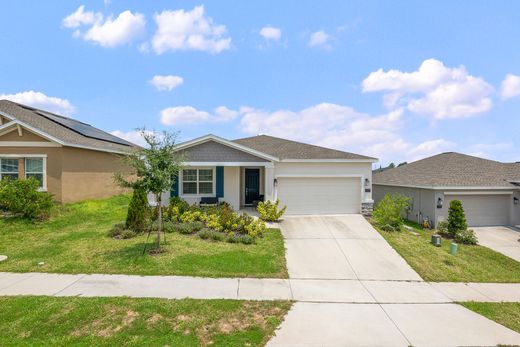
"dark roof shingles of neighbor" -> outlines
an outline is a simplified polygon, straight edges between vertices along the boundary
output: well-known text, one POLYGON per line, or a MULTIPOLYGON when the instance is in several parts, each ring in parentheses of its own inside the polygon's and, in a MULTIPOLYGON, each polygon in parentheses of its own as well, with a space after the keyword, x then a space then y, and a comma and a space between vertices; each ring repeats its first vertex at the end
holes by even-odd
POLYGON ((515 185, 510 182, 520 177, 520 164, 512 163, 504 163, 453 152, 439 154, 401 166, 379 172, 373 173, 373 184, 379 184, 409 186, 430 187, 508 187, 515 188, 515 185))
MULTIPOLYGON (((6 100, 0 100, 0 111, 10 116, 15 118, 28 125, 72 146, 83 146, 104 151, 112 151, 127 152, 136 148, 137 146, 120 138, 120 140, 128 145, 121 144, 85 136, 45 117, 36 112, 41 111, 51 113, 46 111, 37 109, 6 100)), ((92 127, 92 130, 101 132, 110 136, 112 135, 92 127)), ((72 122, 79 122, 69 118, 57 115, 72 122)))
POLYGON ((337 150, 327 148, 303 143, 279 138, 266 135, 259 135, 257 136, 238 139, 231 141, 239 144, 278 158, 283 159, 352 159, 373 160, 375 158, 337 150))

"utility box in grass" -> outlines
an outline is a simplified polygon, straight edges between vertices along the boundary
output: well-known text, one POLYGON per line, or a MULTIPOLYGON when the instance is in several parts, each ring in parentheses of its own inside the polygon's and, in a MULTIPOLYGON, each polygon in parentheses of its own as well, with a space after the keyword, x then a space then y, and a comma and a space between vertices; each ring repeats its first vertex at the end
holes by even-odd
POLYGON ((441 236, 437 234, 433 234, 431 238, 431 242, 434 246, 439 247, 441 246, 441 236))

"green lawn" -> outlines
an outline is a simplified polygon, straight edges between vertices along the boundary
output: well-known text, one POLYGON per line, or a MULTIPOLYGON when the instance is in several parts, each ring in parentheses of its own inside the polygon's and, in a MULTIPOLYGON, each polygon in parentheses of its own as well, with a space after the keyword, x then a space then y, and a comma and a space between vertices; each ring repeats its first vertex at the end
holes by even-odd
MULTIPOLYGON (((106 236, 107 231, 116 223, 124 221, 129 200, 128 196, 123 195, 104 200, 88 201, 67 205, 58 209, 49 221, 35 224, 22 220, 0 219, 0 253, 9 256, 8 260, 0 263, 0 271, 29 272, 132 274, 149 275, 185 275, 219 277, 266 277, 287 278, 287 272, 284 253, 283 238, 279 229, 269 229, 263 237, 257 239, 257 243, 252 245, 234 244, 202 240, 197 237, 177 234, 167 234, 166 252, 159 255, 141 255, 146 239, 146 234, 132 239, 118 240, 106 236), (38 262, 44 262, 44 266, 38 266, 38 262)), ((150 248, 153 243, 153 238, 149 238, 150 248)))
POLYGON ((520 333, 520 303, 492 303, 470 302, 461 303, 463 306, 496 322, 520 333))
POLYGON ((520 282, 520 263, 488 248, 480 246, 459 245, 458 254, 454 256, 449 253, 449 249, 451 241, 443 238, 442 247, 434 247, 430 242, 433 231, 424 230, 410 223, 414 227, 414 231, 421 235, 416 236, 407 231, 397 232, 391 232, 379 231, 387 241, 410 265, 424 280, 438 282, 444 281, 457 282, 520 282))
POLYGON ((145 345, 164 346, 263 346, 270 338, 291 306, 291 302, 281 301, 260 302, 256 301, 211 300, 180 300, 121 298, 87 298, 33 297, 0 297, 1 312, 0 317, 0 346, 141 346, 145 345))

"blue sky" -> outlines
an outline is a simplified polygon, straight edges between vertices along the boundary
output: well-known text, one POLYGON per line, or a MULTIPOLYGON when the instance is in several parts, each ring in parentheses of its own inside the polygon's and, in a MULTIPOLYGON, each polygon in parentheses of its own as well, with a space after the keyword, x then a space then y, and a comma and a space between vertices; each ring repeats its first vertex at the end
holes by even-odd
POLYGON ((437 1, 433 2, 403 1, 255 1, 98 1, 44 1, 3 2, 0 14, 0 43, 4 50, 0 57, 0 96, 65 114, 138 142, 134 128, 179 130, 183 141, 210 132, 230 139, 264 133, 379 157, 382 163, 408 161, 445 151, 458 151, 504 161, 520 161, 520 3, 515 1, 437 1))

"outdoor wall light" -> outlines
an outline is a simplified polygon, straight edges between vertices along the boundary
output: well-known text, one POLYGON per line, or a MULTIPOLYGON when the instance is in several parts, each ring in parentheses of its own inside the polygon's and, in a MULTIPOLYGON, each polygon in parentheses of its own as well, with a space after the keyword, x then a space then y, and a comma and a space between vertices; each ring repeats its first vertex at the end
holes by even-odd
POLYGON ((365 186, 366 187, 370 187, 370 180, 367 178, 365 178, 365 184, 364 182, 365 186))
POLYGON ((437 208, 440 209, 443 207, 443 199, 439 197, 437 200, 437 208))
POLYGON ((276 177, 274 180, 274 186, 277 187, 278 185, 278 181, 276 177))
POLYGON ((513 197, 513 203, 516 205, 520 203, 520 201, 517 197, 513 197))

